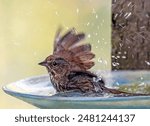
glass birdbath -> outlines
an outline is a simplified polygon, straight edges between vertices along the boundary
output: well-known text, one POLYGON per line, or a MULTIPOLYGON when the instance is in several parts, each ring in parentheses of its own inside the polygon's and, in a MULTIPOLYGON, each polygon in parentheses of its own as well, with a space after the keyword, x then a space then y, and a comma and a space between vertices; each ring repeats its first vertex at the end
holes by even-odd
MULTIPOLYGON (((94 109, 103 108, 107 109, 118 108, 116 109, 124 108, 128 109, 135 108, 150 108, 150 96, 142 96, 120 97, 113 97, 109 96, 101 97, 91 97, 83 96, 77 93, 73 94, 74 93, 64 93, 56 94, 55 90, 52 85, 51 83, 48 75, 40 75, 42 76, 37 76, 21 80, 7 85, 3 87, 3 90, 8 94, 22 100, 35 106, 39 108, 52 109, 94 109)), ((118 88, 121 90, 134 93, 146 93, 150 94, 150 71, 118 71, 114 72, 104 71, 99 71, 96 73, 101 74, 105 80, 107 86, 110 87, 118 88)))

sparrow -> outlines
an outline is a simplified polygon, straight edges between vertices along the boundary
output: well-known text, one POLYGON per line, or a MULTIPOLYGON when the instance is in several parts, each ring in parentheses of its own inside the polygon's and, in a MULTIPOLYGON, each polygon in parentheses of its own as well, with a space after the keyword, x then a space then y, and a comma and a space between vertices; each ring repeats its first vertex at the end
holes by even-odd
POLYGON ((77 33, 75 29, 73 28, 69 30, 64 34, 61 33, 62 29, 60 28, 59 28, 56 33, 54 41, 54 45, 53 54, 49 55, 45 60, 39 63, 39 65, 45 66, 47 70, 50 77, 50 79, 54 88, 55 88, 58 93, 60 92, 75 91, 83 93, 90 93, 103 95, 107 94, 111 94, 115 96, 132 96, 147 95, 145 94, 136 94, 120 91, 116 89, 106 87, 103 77, 99 77, 95 74, 88 70, 94 66, 94 62, 92 61, 95 56, 95 55, 91 50, 91 44, 87 43, 83 43, 81 40, 85 39, 85 34, 83 33, 77 33))

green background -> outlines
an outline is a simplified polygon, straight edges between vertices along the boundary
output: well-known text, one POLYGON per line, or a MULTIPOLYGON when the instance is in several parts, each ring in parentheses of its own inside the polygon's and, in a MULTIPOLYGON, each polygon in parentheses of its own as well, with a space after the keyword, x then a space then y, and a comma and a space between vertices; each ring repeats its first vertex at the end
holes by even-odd
MULTIPOLYGON (((99 69, 104 70, 109 70, 111 67, 111 57, 110 59, 111 51, 111 0, 0 0, 0 59, 0 86, 2 86, 15 81, 28 77, 42 74, 46 74, 47 72, 44 68, 36 65, 41 61, 47 56, 52 53, 54 36, 57 29, 60 24, 64 29, 64 31, 71 27, 75 27, 78 31, 82 31, 86 33, 87 37, 85 42, 90 42, 92 45, 93 52, 97 54, 95 60, 96 64, 93 68, 94 71, 99 69)), ((0 104, 0 108, 35 108, 32 106, 5 94, 1 89, 0 91, 0 98, 1 100, 0 104)))

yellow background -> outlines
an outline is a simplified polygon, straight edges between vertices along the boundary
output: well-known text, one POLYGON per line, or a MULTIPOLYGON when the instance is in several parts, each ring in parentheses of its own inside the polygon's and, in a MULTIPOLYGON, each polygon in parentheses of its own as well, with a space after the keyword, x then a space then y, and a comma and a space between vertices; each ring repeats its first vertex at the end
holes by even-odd
MULTIPOLYGON (((110 45, 111 27, 110 23, 111 21, 111 1, 101 0, 0 0, 0 86, 2 86, 15 81, 28 77, 48 73, 44 68, 36 65, 52 52, 53 46, 53 40, 55 32, 60 24, 64 29, 64 31, 71 27, 75 27, 78 31, 82 31, 86 33, 87 37, 86 41, 91 43, 93 47, 93 51, 95 52, 97 56, 95 59, 96 65, 93 69, 110 69, 110 59, 111 43, 110 45)), ((7 95, 0 88, 0 108, 35 108, 29 104, 7 95)))

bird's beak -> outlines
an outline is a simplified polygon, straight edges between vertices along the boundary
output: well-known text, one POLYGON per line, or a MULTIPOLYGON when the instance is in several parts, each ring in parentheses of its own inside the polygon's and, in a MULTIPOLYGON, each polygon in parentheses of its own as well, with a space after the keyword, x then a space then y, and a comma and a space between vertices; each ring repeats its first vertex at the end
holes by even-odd
POLYGON ((43 66, 47 66, 47 62, 45 61, 38 63, 39 65, 43 66))

